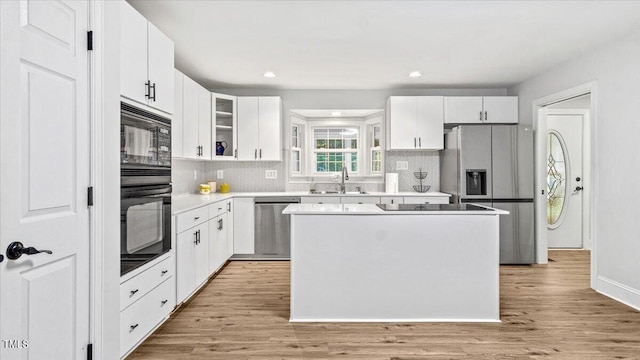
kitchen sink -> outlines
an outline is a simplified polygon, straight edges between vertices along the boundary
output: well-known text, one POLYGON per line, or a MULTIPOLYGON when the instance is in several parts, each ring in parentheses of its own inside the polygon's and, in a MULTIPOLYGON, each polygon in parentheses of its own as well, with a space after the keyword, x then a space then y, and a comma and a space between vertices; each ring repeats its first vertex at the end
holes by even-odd
POLYGON ((308 193, 313 194, 338 194, 341 192, 337 191, 311 191, 308 193))

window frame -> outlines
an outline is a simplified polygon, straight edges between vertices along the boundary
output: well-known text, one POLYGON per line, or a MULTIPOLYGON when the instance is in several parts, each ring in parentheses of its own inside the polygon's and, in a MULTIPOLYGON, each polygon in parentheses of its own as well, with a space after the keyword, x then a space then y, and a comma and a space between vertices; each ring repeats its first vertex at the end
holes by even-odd
POLYGON ((362 154, 362 127, 358 124, 357 126, 351 125, 324 125, 310 126, 309 129, 310 142, 309 151, 309 168, 310 170, 309 175, 314 177, 323 176, 333 176, 333 175, 341 172, 342 170, 318 172, 316 162, 317 156, 316 154, 321 153, 350 154, 355 152, 357 159, 357 171, 353 171, 349 168, 347 169, 350 175, 359 176, 362 172, 363 167, 362 154), (338 149, 315 149, 315 138, 314 136, 315 130, 324 130, 326 129, 341 129, 345 130, 354 129, 357 131, 356 141, 357 139, 357 148, 353 149, 346 149, 342 148, 338 149))

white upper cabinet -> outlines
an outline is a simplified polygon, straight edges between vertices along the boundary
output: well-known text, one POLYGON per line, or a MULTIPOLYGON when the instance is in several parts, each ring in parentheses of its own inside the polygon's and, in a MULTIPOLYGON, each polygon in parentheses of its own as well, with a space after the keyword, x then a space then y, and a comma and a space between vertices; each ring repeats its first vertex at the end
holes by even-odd
POLYGON ((494 123, 501 123, 505 124, 514 123, 518 123, 518 97, 514 96, 491 96, 487 97, 471 96, 455 96, 453 97, 445 97, 445 123, 450 124, 471 124, 494 123))
POLYGON ((495 96, 491 97, 483 97, 484 121, 490 123, 503 123, 507 124, 512 123, 518 123, 518 97, 514 96, 495 96))
POLYGON ((211 94, 208 90, 198 84, 198 136, 200 147, 200 159, 212 159, 212 142, 213 136, 211 124, 212 120, 211 113, 212 113, 211 104, 211 94))
POLYGON ((211 159, 212 153, 212 137, 213 139, 212 126, 211 93, 203 87, 190 78, 175 70, 177 84, 175 98, 177 103, 176 108, 181 110, 181 114, 176 114, 175 118, 180 120, 172 123, 172 129, 174 134, 181 133, 181 138, 180 143, 174 142, 173 148, 182 147, 172 153, 174 157, 181 157, 195 159, 211 159))
POLYGON ((212 146, 212 159, 221 160, 235 160, 237 155, 237 117, 236 104, 237 98, 234 96, 212 93, 212 126, 215 142, 212 146))
POLYGON ((132 100, 171 114, 174 112, 174 45, 172 41, 149 22, 130 5, 123 1, 121 5, 121 35, 120 39, 121 47, 121 95, 132 100))
POLYGON ((250 160, 281 161, 281 101, 280 97, 237 97, 238 126, 237 147, 238 160, 250 160))
POLYGON ((444 117, 443 108, 443 96, 390 96, 387 102, 387 150, 438 150, 443 149, 443 121, 444 117))
POLYGON ((172 132, 172 157, 183 157, 183 80, 184 76, 181 72, 174 70, 174 112, 171 124, 172 132))

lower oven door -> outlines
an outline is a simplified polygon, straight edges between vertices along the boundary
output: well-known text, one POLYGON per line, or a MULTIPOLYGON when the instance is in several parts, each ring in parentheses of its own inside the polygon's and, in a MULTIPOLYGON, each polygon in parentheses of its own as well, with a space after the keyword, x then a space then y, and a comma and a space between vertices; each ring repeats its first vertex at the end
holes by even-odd
POLYGON ((171 185, 155 185, 153 186, 127 187, 121 188, 121 273, 123 274, 170 250, 171 246, 171 185))

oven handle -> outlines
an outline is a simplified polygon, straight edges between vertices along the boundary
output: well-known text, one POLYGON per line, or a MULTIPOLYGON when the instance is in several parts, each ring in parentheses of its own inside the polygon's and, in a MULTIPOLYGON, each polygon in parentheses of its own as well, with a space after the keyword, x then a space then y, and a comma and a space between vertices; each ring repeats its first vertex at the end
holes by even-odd
POLYGON ((127 187, 121 188, 121 198, 127 198, 150 197, 164 197, 171 196, 172 190, 172 185, 161 185, 159 186, 147 186, 131 187, 127 187))

